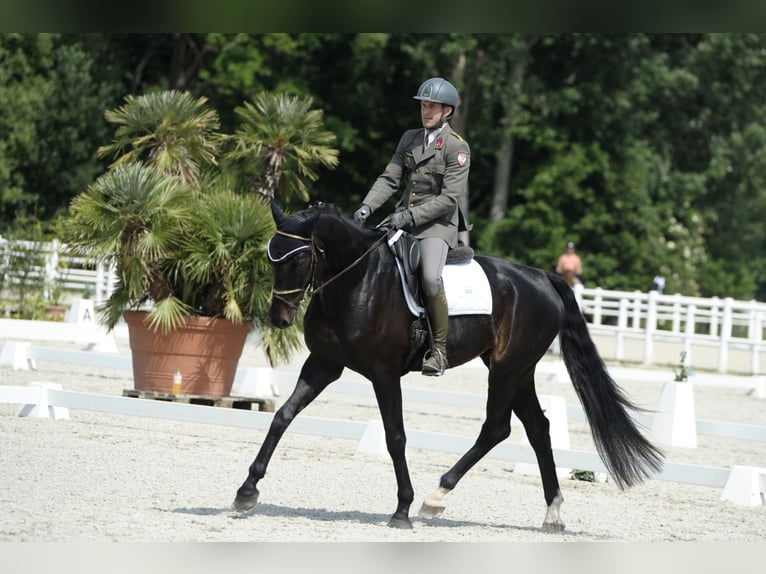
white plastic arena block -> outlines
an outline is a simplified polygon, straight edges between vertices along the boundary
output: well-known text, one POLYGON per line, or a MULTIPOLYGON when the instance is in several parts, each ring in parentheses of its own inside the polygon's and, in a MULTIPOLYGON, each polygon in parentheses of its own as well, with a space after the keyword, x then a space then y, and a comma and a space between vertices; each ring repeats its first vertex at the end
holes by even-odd
POLYGON ((738 505, 749 506, 753 507, 766 505, 766 468, 743 466, 737 466, 733 466, 721 495, 721 500, 728 501, 738 505))
POLYGON ((571 384, 572 382, 565 364, 563 360, 556 361, 555 380, 558 382, 567 384, 571 384))
POLYGON ((689 382, 674 382, 664 384, 655 416, 652 425, 652 434, 659 443, 672 447, 697 448, 697 439, 696 420, 694 402, 693 385, 689 382))
POLYGON ((747 394, 753 398, 757 399, 762 400, 766 399, 766 378, 758 378, 755 382, 755 384, 753 388, 749 390, 747 394))
POLYGON ((385 437, 385 433, 382 421, 378 420, 370 420, 363 434, 357 447, 356 452, 362 454, 368 454, 377 456, 388 455, 385 437))
POLYGON ((88 346, 87 349, 95 352, 104 353, 118 353, 119 351, 114 333, 115 332, 107 332, 105 328, 101 327, 102 332, 98 340, 88 346))
POLYGON ((235 382, 236 391, 233 390, 232 394, 258 398, 270 398, 279 396, 278 388, 273 379, 273 369, 264 367, 244 368, 244 374, 241 379, 235 382))
POLYGON ((7 341, 3 346, 2 352, 0 354, 0 366, 10 366, 14 370, 36 370, 36 366, 34 360, 31 356, 31 345, 27 342, 7 341))
POLYGON ((16 415, 20 417, 47 418, 57 420, 67 420, 70 418, 68 408, 50 405, 48 395, 48 390, 53 389, 62 390, 61 384, 46 382, 31 382, 29 386, 36 387, 39 389, 37 402, 32 404, 26 404, 21 406, 16 415))
MULTIPOLYGON (((568 427, 568 418, 565 398, 558 396, 546 396, 539 396, 541 405, 550 424, 549 432, 551 440, 551 445, 553 449, 570 450, 570 441, 568 427)), ((514 467, 514 472, 525 475, 540 476, 539 466, 535 463, 529 463, 517 462, 514 467)), ((524 441, 529 445, 528 438, 520 421, 513 415, 512 428, 520 428, 524 434, 524 441)), ((557 476, 562 479, 569 476, 571 469, 563 467, 557 467, 557 476)))

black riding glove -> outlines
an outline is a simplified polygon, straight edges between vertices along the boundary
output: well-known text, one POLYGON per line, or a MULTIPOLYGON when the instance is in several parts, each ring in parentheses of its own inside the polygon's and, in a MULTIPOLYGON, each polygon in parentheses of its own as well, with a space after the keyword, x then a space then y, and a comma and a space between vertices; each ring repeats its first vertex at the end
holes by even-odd
POLYGON ((354 220, 357 224, 362 225, 367 219, 371 213, 371 209, 367 204, 362 204, 354 213, 354 220))
POLYGON ((391 226, 395 229, 406 229, 410 227, 414 222, 414 218, 409 210, 405 210, 396 212, 390 217, 389 222, 391 226))

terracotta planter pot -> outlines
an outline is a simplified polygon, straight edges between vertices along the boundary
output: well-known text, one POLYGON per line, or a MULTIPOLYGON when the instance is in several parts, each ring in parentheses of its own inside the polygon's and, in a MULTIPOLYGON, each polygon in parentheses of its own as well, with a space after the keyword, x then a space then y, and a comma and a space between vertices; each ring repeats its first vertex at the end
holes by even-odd
POLYGON ((229 396, 247 335, 253 327, 251 321, 237 325, 228 320, 205 317, 189 317, 184 326, 169 333, 153 332, 144 322, 147 312, 126 312, 125 317, 128 326, 135 390, 171 393, 174 373, 179 368, 182 374, 181 394, 216 396, 229 396))

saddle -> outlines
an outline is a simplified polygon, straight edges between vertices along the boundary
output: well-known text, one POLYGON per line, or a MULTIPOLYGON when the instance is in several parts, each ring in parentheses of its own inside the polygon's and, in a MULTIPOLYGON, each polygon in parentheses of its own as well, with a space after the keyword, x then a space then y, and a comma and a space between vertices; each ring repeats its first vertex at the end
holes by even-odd
MULTIPOLYGON (((411 369, 416 369, 424 353, 429 349, 432 337, 426 315, 419 271, 421 260, 420 242, 410 234, 402 230, 398 230, 388 238, 388 245, 394 255, 401 276, 404 295, 409 308, 415 317, 410 326, 410 346, 404 357, 404 373, 411 369)), ((447 256, 446 264, 456 264, 468 262, 473 258, 474 251, 469 247, 459 243, 458 247, 450 249, 447 256)))
MULTIPOLYGON (((401 273, 403 286, 408 305, 416 316, 424 315, 423 300, 419 271, 421 260, 420 242, 410 234, 402 230, 398 230, 388 240, 389 247, 394 255, 401 273)), ((445 265, 467 263, 473 258, 474 252, 471 248, 460 243, 456 248, 451 248, 448 252, 445 265)))

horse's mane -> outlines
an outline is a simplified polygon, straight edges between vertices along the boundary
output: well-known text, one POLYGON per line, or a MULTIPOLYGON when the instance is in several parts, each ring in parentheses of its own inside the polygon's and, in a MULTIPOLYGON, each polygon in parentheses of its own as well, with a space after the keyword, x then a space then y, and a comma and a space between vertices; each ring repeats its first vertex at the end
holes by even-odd
POLYGON ((329 217, 340 221, 347 226, 359 233, 361 237, 367 240, 374 240, 380 237, 384 230, 374 228, 370 228, 356 224, 343 210, 333 203, 326 203, 320 202, 310 204, 308 207, 291 215, 290 217, 296 217, 303 221, 309 220, 315 217, 329 217))
POLYGON ((307 208, 306 208, 292 215, 307 219, 316 215, 333 215, 340 218, 346 218, 346 217, 342 210, 336 204, 319 201, 314 203, 309 204, 307 208))

